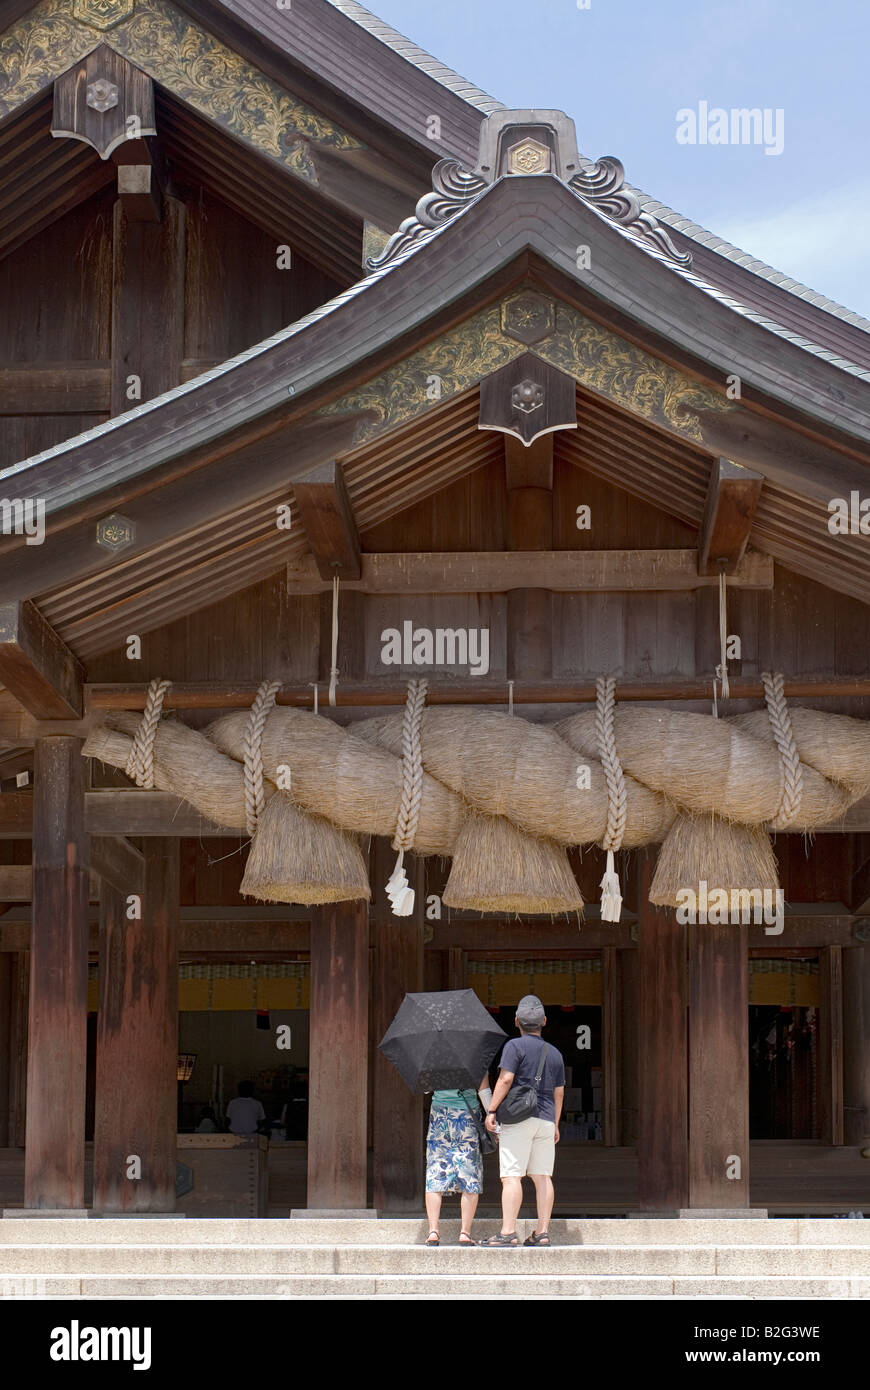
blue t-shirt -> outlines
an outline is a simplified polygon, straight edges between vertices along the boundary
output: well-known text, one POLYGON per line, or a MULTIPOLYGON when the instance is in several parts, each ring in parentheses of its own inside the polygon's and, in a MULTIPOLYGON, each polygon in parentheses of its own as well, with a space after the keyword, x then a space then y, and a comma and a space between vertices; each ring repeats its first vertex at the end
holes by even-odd
POLYGON ((538 1090, 537 1118, 555 1122, 554 1088, 565 1086, 564 1062, 560 1052, 550 1044, 543 1041, 539 1036, 529 1035, 511 1039, 505 1044, 499 1062, 500 1069, 512 1072, 515 1078, 512 1086, 533 1086, 540 1061, 541 1046, 547 1050, 538 1090))

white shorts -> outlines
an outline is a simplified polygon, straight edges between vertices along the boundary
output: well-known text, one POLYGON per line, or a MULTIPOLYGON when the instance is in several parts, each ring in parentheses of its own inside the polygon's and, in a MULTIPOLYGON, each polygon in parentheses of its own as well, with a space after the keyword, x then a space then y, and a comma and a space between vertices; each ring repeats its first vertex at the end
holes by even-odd
POLYGON ((516 1124, 502 1125, 498 1135, 500 1172, 500 1177, 552 1176, 555 1162, 555 1123, 551 1121, 531 1117, 516 1124))

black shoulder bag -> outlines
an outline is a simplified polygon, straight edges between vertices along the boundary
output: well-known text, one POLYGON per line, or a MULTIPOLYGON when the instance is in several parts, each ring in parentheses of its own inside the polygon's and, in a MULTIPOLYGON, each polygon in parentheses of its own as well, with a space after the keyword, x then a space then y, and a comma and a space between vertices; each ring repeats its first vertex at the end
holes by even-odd
POLYGON ((521 1086, 513 1085, 497 1110, 497 1121, 501 1124, 515 1124, 535 1115, 537 1110, 539 1087, 544 1068, 548 1044, 541 1038, 542 1044, 537 1071, 532 1086, 521 1086))
POLYGON ((475 1111, 469 1103, 465 1091, 461 1092, 465 1104, 476 1126, 481 1154, 486 1155, 494 1152, 497 1146, 497 1139, 486 1128, 485 1123, 481 1116, 480 1110, 475 1111))

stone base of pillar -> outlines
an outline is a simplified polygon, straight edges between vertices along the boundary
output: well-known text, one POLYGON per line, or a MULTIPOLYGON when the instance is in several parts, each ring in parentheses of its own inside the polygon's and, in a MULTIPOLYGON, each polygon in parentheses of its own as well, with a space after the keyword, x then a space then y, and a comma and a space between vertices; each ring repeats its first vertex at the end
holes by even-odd
POLYGON ((6 1220, 11 1219, 48 1219, 52 1220, 87 1219, 90 1215, 89 1209, 84 1209, 15 1208, 2 1210, 2 1219, 6 1220))
POLYGON ((680 1219, 768 1219, 768 1209, 738 1207, 740 1208, 691 1208, 681 1209, 678 1214, 680 1219))

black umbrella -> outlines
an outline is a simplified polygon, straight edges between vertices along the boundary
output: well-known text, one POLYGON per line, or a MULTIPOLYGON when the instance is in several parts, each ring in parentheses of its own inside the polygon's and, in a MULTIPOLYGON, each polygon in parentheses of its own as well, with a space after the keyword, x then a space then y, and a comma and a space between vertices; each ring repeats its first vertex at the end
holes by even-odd
POLYGON ((384 1055, 394 1064, 413 1092, 423 1093, 439 1089, 475 1089, 507 1036, 485 1008, 473 990, 462 990, 407 994, 379 1046, 384 1055))

